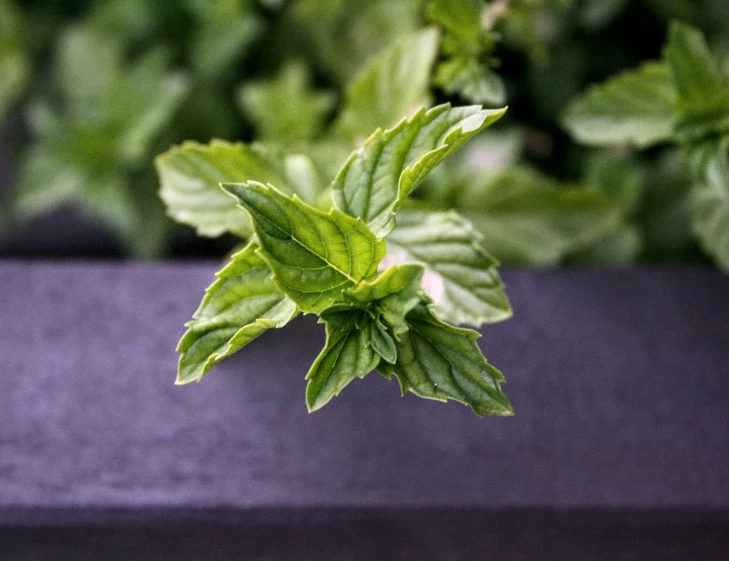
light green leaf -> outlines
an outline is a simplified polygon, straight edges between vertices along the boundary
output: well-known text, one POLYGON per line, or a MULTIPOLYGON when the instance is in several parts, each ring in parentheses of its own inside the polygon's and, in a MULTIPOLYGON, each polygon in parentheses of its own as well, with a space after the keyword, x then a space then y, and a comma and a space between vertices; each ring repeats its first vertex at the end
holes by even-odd
POLYGON ((14 195, 14 212, 19 219, 26 220, 54 209, 72 200, 81 194, 88 179, 85 173, 76 165, 72 161, 68 161, 55 143, 46 142, 29 148, 21 162, 19 173, 18 186, 14 195))
POLYGON ((412 261, 422 263, 425 267, 422 286, 427 295, 433 300, 435 313, 446 321, 457 324, 467 323, 475 326, 501 321, 511 316, 512 311, 496 268, 497 262, 483 249, 481 236, 466 219, 453 212, 431 212, 403 209, 398 217, 397 226, 387 239, 388 253, 382 265, 412 261))
POLYGON ((264 260, 256 254, 257 242, 252 242, 241 251, 233 255, 230 262, 218 273, 216 282, 206 290, 206 294, 192 320, 185 325, 189 328, 180 341, 177 349, 181 354, 178 367, 177 385, 200 380, 209 370, 223 359, 237 351, 268 329, 284 327, 298 312, 294 303, 279 290, 273 281, 271 272, 264 260))
POLYGON ((709 142, 692 150, 689 154, 695 185, 691 192, 692 226, 702 245, 722 269, 729 271, 729 135, 717 141, 709 142))
POLYGON ((495 415, 506 416, 513 415, 513 408, 499 386, 504 380, 503 375, 486 360, 476 342, 480 335, 475 331, 453 327, 437 319, 424 304, 413 310, 408 316, 409 329, 396 344, 398 359, 395 365, 380 363, 378 369, 386 376, 395 375, 399 380, 402 393, 411 391, 420 397, 442 401, 455 400, 470 406, 478 415, 495 415))
POLYGON ((386 131, 379 130, 370 137, 362 148, 354 152, 335 179, 332 185, 334 203, 340 210, 365 221, 373 232, 380 237, 387 235, 393 227, 395 213, 407 197, 438 163, 457 150, 472 137, 499 119, 507 110, 485 110, 478 106, 455 107, 445 104, 426 111, 422 109, 409 119, 386 131))
POLYGON ((103 99, 105 93, 110 91, 121 74, 124 53, 122 41, 90 25, 75 25, 65 30, 60 38, 56 53, 57 59, 55 67, 58 82, 71 114, 84 118, 97 119, 104 112, 103 99))
POLYGON ((502 262, 545 266, 556 265, 568 254, 588 246, 616 228, 621 220, 621 209, 599 192, 582 188, 564 186, 539 173, 524 167, 514 167, 493 176, 473 177, 458 200, 458 207, 483 235, 483 245, 502 262))
POLYGON ((637 69, 624 72, 601 84, 592 87, 568 107, 564 117, 564 125, 578 142, 593 145, 628 144, 641 148, 672 140, 677 120, 677 92, 670 72, 663 63, 647 62, 637 69))
POLYGON ((346 299, 359 304, 366 305, 372 302, 384 299, 388 297, 401 292, 414 283, 419 284, 423 274, 424 269, 422 265, 410 263, 412 264, 397 265, 388 268, 381 273, 373 280, 366 280, 361 282, 354 288, 343 294, 346 299))
POLYGON ((205 146, 194 142, 187 142, 157 157, 156 164, 161 186, 160 195, 167 207, 168 214, 177 221, 195 227, 199 235, 213 237, 229 232, 245 238, 251 235, 252 229, 247 216, 236 207, 236 202, 219 188, 219 184, 225 182, 243 182, 253 179, 275 183, 285 189, 289 185, 279 163, 261 148, 238 143, 233 144, 222 141, 214 141, 205 146))
POLYGON ((169 124, 182 103, 189 89, 188 80, 181 74, 168 72, 169 58, 163 50, 155 50, 148 53, 126 69, 105 93, 104 100, 104 109, 110 121, 114 134, 118 137, 117 148, 120 159, 127 164, 137 165, 141 163, 147 164, 152 143, 169 124))
POLYGON ((471 103, 482 104, 489 106, 499 106, 504 104, 506 100, 506 89, 502 78, 487 66, 480 63, 477 59, 469 57, 454 57, 439 64, 434 79, 434 83, 442 88, 449 95, 457 94, 471 103))
POLYGON ((239 103, 245 115, 253 120, 262 139, 282 141, 310 140, 319 136, 323 129, 327 115, 332 111, 335 103, 335 96, 329 92, 316 92, 311 89, 311 78, 307 69, 302 63, 288 63, 276 78, 244 84, 239 93, 239 103))
POLYGON ((314 412, 325 405, 352 381, 358 378, 362 378, 376 368, 380 361, 380 357, 373 349, 369 340, 369 329, 357 329, 357 321, 362 312, 343 311, 323 316, 327 329, 327 339, 325 347, 313 364, 307 375, 308 384, 306 391, 307 406, 310 412, 314 412))
POLYGON ((723 105, 725 109, 729 110, 727 91, 723 86, 722 79, 718 67, 711 54, 705 39, 700 31, 686 24, 676 21, 670 25, 668 42, 664 49, 664 57, 671 71, 680 96, 681 109, 688 114, 699 114, 716 111, 717 107, 723 105))
POLYGON ((224 184, 223 188, 235 198, 251 217, 262 249, 261 255, 269 264, 274 273, 274 279, 280 288, 305 312, 319 313, 339 300, 342 292, 374 277, 377 267, 385 252, 385 243, 375 237, 361 220, 355 219, 335 209, 326 214, 310 206, 295 196, 291 199, 273 187, 254 182, 242 184, 224 184))
POLYGON ((437 54, 439 38, 437 30, 427 29, 416 34, 404 37, 375 57, 351 80, 346 89, 343 109, 335 128, 340 135, 348 139, 363 141, 373 130, 392 126, 421 107, 430 105, 430 73, 437 54))

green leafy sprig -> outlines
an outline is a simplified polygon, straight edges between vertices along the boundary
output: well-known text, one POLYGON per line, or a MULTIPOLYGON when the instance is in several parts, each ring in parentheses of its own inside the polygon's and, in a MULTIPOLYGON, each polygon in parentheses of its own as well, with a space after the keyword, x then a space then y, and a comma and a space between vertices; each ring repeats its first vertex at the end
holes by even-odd
MULTIPOLYGON (((331 203, 315 206, 299 197, 297 186, 256 150, 244 145, 218 145, 215 153, 199 153, 191 147, 174 150, 157 161, 164 184, 176 179, 165 175, 182 166, 196 166, 207 171, 248 217, 237 223, 226 209, 219 230, 245 234, 239 224, 250 224, 253 233, 244 249, 233 255, 205 296, 178 347, 180 357, 177 384, 199 381, 213 366, 267 330, 284 326, 300 312, 317 314, 326 327, 327 343, 307 374, 306 402, 310 411, 319 410, 351 382, 376 370, 386 378, 397 377, 402 391, 441 401, 456 400, 469 406, 479 415, 512 415, 513 409, 500 387, 505 378, 486 360, 477 344, 478 332, 449 325, 448 321, 478 325, 505 319, 512 313, 493 259, 482 247, 480 237, 466 219, 453 213, 408 210, 407 197, 436 165, 506 111, 443 105, 420 111, 388 130, 378 130, 350 157, 330 186, 331 203), (169 159, 184 158, 171 168, 169 159)), ((208 181, 194 184, 201 194, 207 189, 211 221, 216 200, 208 181)))
POLYGON ((577 141, 594 146, 626 145, 638 148, 645 148, 661 144, 674 144, 680 148, 693 185, 690 192, 691 223, 694 233, 707 253, 725 270, 729 270, 729 77, 723 74, 711 53, 704 37, 700 31, 684 23, 675 22, 671 25, 661 61, 646 63, 637 69, 627 71, 601 84, 594 86, 570 105, 564 116, 565 126, 577 141))

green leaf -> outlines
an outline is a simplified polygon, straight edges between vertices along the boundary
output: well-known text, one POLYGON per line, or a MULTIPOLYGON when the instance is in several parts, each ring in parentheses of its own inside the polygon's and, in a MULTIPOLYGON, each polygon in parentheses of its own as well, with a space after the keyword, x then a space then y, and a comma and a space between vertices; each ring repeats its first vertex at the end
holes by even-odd
POLYGON ((339 299, 342 292, 374 277, 377 267, 385 252, 385 243, 374 236, 363 222, 334 209, 327 214, 308 205, 295 196, 291 199, 273 187, 254 182, 242 184, 224 184, 223 188, 235 198, 250 215, 262 249, 262 256, 269 264, 274 273, 274 279, 280 288, 305 312, 320 313, 339 299))
POLYGON ((340 135, 348 139, 361 141, 377 128, 393 126, 403 118, 411 114, 420 107, 430 105, 430 73, 437 54, 439 39, 437 29, 429 29, 402 38, 370 61, 351 81, 346 88, 343 109, 335 128, 340 135))
POLYGON ((10 106, 17 101, 26 85, 30 71, 30 62, 24 39, 23 23, 19 12, 12 3, 7 0, 0 0, 0 119, 2 119, 10 106))
POLYGON ((729 135, 717 141, 708 142, 691 150, 689 154, 695 185, 691 192, 691 204, 692 226, 702 245, 722 269, 729 271, 729 135))
POLYGON ((105 93, 105 110, 117 140, 117 148, 120 159, 126 164, 137 165, 141 163, 147 165, 152 143, 169 124, 182 103, 189 89, 188 80, 181 74, 168 72, 169 58, 163 50, 153 50, 128 67, 105 93))
POLYGON ((427 6, 427 14, 429 19, 443 27, 446 31, 464 45, 469 46, 477 44, 482 37, 481 18, 485 5, 482 0, 431 0, 427 6))
POLYGON ((316 92, 311 89, 309 71, 302 63, 288 63, 276 78, 246 84, 240 89, 239 102, 245 115, 253 120, 261 138, 281 141, 312 140, 321 134, 328 114, 332 111, 335 103, 335 96, 329 92, 316 92))
POLYGON ((394 225, 394 214, 407 197, 438 163, 457 150, 472 137, 496 121, 505 113, 505 109, 495 110, 485 110, 478 106, 455 107, 445 104, 426 111, 422 109, 409 119, 386 131, 379 130, 370 137, 362 148, 354 152, 335 179, 332 185, 334 203, 340 210, 365 221, 373 232, 380 237, 387 235, 394 225))
POLYGON ((599 192, 582 188, 566 187, 537 172, 525 167, 514 167, 494 175, 474 176, 458 199, 458 208, 483 235, 483 245, 502 262, 545 266, 556 265, 568 254, 588 246, 619 226, 622 214, 620 208, 599 192))
POLYGON ((88 179, 85 173, 76 165, 72 161, 68 161, 59 150, 56 143, 45 142, 29 148, 21 161, 17 188, 14 194, 14 211, 17 217, 22 220, 26 220, 38 215, 52 210, 72 200, 81 194, 88 179))
MULTIPOLYGON (((377 317, 381 317, 392 330, 393 334, 396 338, 408 329, 405 317, 411 310, 423 300, 423 292, 421 288, 421 284, 425 268, 420 264, 409 263, 409 264, 391 266, 377 276, 374 280, 361 282, 357 287, 342 294, 343 300, 361 308, 371 310, 377 317)), ((382 263, 391 259, 388 255, 382 263)))
POLYGON ((110 165, 128 164, 137 165, 148 157, 151 143, 170 122, 188 92, 188 82, 183 75, 169 71, 169 57, 163 49, 153 49, 127 66, 123 65, 124 50, 122 40, 98 28, 87 24, 72 27, 62 36, 58 54, 58 80, 67 105, 67 118, 100 131, 115 145, 114 161, 110 165))
POLYGON ((506 100, 506 89, 502 78, 487 66, 480 63, 477 59, 469 57, 453 57, 439 64, 434 79, 434 83, 442 88, 449 95, 457 94, 471 103, 482 104, 489 106, 499 106, 504 104, 506 100))
POLYGON ((677 120, 677 92, 670 72, 663 63, 647 62, 637 69, 624 72, 601 84, 592 87, 568 107, 564 117, 564 126, 578 142, 593 145, 628 144, 641 148, 672 140, 677 120))
POLYGON ((282 49, 290 56, 298 57, 305 54, 316 60, 319 66, 338 83, 345 82, 358 72, 386 45, 390 45, 400 38, 416 31, 422 24, 422 0, 321 0, 298 0, 290 3, 282 10, 283 24, 281 32, 275 34, 273 45, 277 50, 282 49), (290 45, 281 43, 290 40, 290 45))
POLYGON ((156 164, 161 186, 160 195, 167 207, 168 214, 177 221, 195 227, 199 235, 213 237, 229 232, 245 238, 251 236, 252 230, 248 217, 236 207, 236 202, 219 188, 219 184, 225 182, 243 182, 253 179, 275 183, 285 189, 289 185, 279 162, 272 158, 263 148, 237 143, 233 144, 222 141, 214 141, 205 146, 194 142, 187 142, 157 157, 156 164))
POLYGON ((422 282, 423 289, 434 302, 436 314, 446 321, 457 324, 467 323, 475 326, 504 320, 511 316, 512 311, 496 268, 497 262, 483 249, 481 236, 466 219, 453 212, 431 212, 403 209, 398 217, 397 226, 387 239, 388 253, 383 264, 413 261, 421 263, 426 267, 422 282))
POLYGON ((664 56, 672 72, 679 94, 678 108, 682 117, 677 130, 681 138, 685 140, 695 141, 717 132, 721 134, 729 132, 729 85, 722 77, 718 65, 710 53, 709 48, 701 32, 688 25, 675 21, 670 28, 668 42, 664 49, 664 56))
POLYGON ((437 319, 424 304, 413 310, 408 316, 409 329, 396 344, 398 359, 395 365, 381 363, 378 368, 386 376, 394 375, 398 378, 402 393, 411 391, 420 397, 442 401, 451 399, 468 405, 479 415, 513 415, 513 408, 499 386, 504 380, 503 375, 486 360, 476 342, 480 335, 475 331, 453 327, 437 319))
POLYGON ((103 95, 112 89, 114 84, 119 78, 122 69, 124 52, 122 42, 117 38, 106 34, 101 30, 89 25, 77 25, 67 28, 61 35, 56 53, 57 59, 55 68, 60 89, 66 100, 70 113, 80 117, 99 118, 99 114, 104 112, 103 103, 103 95))
POLYGON ((244 0, 228 0, 224 1, 200 1, 187 3, 196 8, 196 22, 200 25, 191 38, 190 55, 192 64, 196 71, 208 80, 219 76, 229 70, 246 52, 247 47, 262 34, 264 25, 260 18, 253 12, 251 2, 244 0))
POLYGON ((669 36, 667 44, 664 49, 664 56, 672 72, 680 97, 681 110, 689 114, 698 114, 715 111, 718 106, 722 106, 729 111, 727 92, 723 85, 721 76, 704 37, 700 31, 686 24, 679 22, 673 22, 669 29, 669 36))
POLYGON ((371 320, 368 324, 370 332, 369 335, 371 347, 382 359, 391 364, 395 364, 397 360, 397 350, 394 338, 389 333, 384 324, 378 320, 371 320))
POLYGON ((442 45, 442 50, 447 56, 437 67, 434 83, 442 88, 449 95, 457 94, 470 102, 492 106, 504 105, 506 98, 506 92, 503 80, 490 68, 492 52, 499 38, 489 30, 493 23, 485 21, 494 16, 482 0, 433 0, 428 5, 428 18, 445 29, 446 35, 442 45))
POLYGON ((180 341, 177 350, 181 355, 179 359, 177 385, 200 380, 214 366, 224 358, 231 355, 267 330, 284 326, 298 314, 295 304, 278 289, 273 281, 271 272, 264 260, 256 254, 257 242, 251 242, 241 251, 233 255, 229 263, 218 273, 216 282, 206 290, 206 294, 192 320, 185 325, 189 328, 180 341))
POLYGON ((306 377, 309 381, 306 391, 306 400, 309 411, 314 412, 325 405, 353 380, 362 378, 376 368, 380 361, 380 356, 374 351, 369 339, 370 331, 366 329, 358 329, 357 325, 361 312, 343 311, 323 316, 327 329, 327 339, 325 347, 313 364, 306 377))
POLYGON ((582 182, 587 188, 599 191, 621 208, 625 216, 629 216, 633 214, 640 208, 644 178, 643 171, 634 158, 624 154, 601 151, 590 155, 586 163, 584 176, 582 182))

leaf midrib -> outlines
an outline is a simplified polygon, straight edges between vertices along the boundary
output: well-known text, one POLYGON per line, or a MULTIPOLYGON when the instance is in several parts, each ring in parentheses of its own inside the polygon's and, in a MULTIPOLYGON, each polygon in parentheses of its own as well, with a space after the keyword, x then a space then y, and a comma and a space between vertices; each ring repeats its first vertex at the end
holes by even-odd
MULTIPOLYGON (((288 232, 282 228, 272 220, 267 220, 270 224, 297 244, 308 252, 321 260, 325 263, 332 269, 350 281, 357 287, 361 283, 353 277, 336 266, 328 260, 328 250, 326 257, 321 256, 302 242, 292 233, 288 232)), ((350 263, 352 259, 352 253, 349 239, 337 222, 331 221, 340 232, 345 240, 349 257, 350 263)), ((326 244, 323 239, 321 231, 317 228, 314 228, 317 234, 326 251, 326 244)), ((264 252, 262 256, 265 260, 268 255, 268 252, 264 252)))

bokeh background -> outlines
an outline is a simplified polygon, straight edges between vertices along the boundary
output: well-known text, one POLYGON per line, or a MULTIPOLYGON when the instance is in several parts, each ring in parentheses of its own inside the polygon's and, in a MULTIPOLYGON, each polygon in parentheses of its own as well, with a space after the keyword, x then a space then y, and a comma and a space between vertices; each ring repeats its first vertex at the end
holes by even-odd
MULTIPOLYGON (((238 242, 233 236, 197 237, 193 228, 173 223, 160 199, 153 157, 188 139, 206 143, 213 139, 255 141, 288 154, 303 154, 315 165, 317 188, 324 189, 347 154, 378 126, 385 127, 410 114, 420 103, 510 105, 508 115, 418 192, 424 204, 462 209, 485 234, 484 245, 504 263, 537 266, 570 265, 622 266, 645 263, 714 263, 722 259, 698 241, 689 194, 696 181, 680 145, 669 140, 648 147, 625 141, 597 147, 585 144, 569 127, 569 110, 592 84, 661 56, 671 20, 681 20, 703 32, 720 72, 729 73, 729 11, 725 0, 541 0, 433 2, 426 0, 81 0, 0 0, 0 254, 7 256, 172 258, 221 256, 238 242), (393 107, 379 108, 352 100, 358 78, 398 44, 421 54, 429 48, 423 34, 438 29, 437 50, 424 59, 424 82, 393 90, 393 107)), ((624 100, 627 112, 640 106, 640 89, 624 100)))

